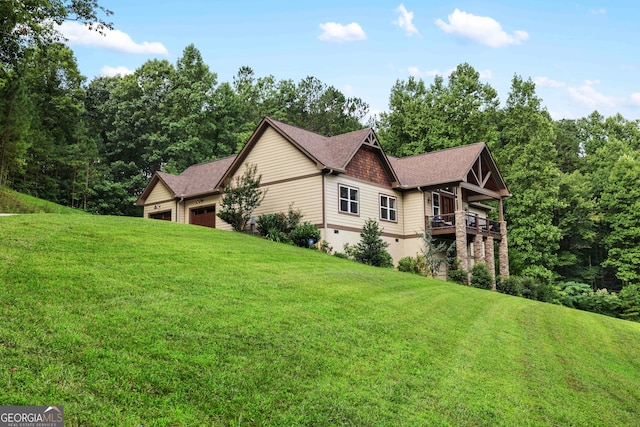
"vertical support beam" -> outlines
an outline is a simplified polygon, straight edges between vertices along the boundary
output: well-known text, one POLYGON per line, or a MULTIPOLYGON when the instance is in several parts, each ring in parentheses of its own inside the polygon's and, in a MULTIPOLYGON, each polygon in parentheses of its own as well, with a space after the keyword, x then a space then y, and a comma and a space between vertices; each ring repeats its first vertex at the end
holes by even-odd
POLYGON ((494 242, 494 237, 489 235, 484 242, 485 248, 485 255, 486 263, 488 267, 492 277, 492 290, 496 290, 496 272, 495 265, 494 242))
POLYGON ((509 263, 508 252, 507 229, 507 224, 505 221, 501 221, 500 224, 501 240, 499 244, 499 263, 500 275, 501 279, 505 279, 509 277, 509 263))
POLYGON ((499 201, 499 222, 503 222, 504 220, 504 213, 503 198, 500 198, 499 201))
POLYGON ((486 252, 484 249, 484 247, 482 235, 478 234, 477 233, 474 237, 474 262, 480 262, 485 263, 486 261, 486 252))
POLYGON ((468 263, 469 263, 467 245, 466 222, 466 212, 462 210, 455 211, 455 222, 456 244, 456 250, 457 258, 459 262, 461 269, 468 273, 469 272, 468 263))

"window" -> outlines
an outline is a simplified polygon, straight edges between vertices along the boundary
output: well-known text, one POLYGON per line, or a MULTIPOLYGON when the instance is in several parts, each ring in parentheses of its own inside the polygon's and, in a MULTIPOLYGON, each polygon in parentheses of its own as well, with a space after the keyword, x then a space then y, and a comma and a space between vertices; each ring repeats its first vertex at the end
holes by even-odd
POLYGON ((384 220, 393 221, 397 221, 397 199, 394 197, 384 195, 380 195, 380 219, 384 220))
POLYGON ((359 202, 358 189, 356 188, 340 185, 339 188, 339 192, 340 212, 358 215, 359 211, 359 202))
POLYGON ((162 220, 171 221, 171 211, 164 211, 166 212, 154 213, 150 213, 148 218, 162 220))
POLYGON ((441 212, 440 207, 440 197, 439 193, 432 193, 432 201, 433 215, 435 216, 439 216, 441 212))

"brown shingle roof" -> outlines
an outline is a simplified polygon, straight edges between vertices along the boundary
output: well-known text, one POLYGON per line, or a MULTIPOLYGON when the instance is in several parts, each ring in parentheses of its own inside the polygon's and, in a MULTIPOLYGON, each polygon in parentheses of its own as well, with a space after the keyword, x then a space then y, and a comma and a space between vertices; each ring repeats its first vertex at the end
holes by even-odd
POLYGON ((273 119, 267 118, 267 122, 289 138, 292 142, 296 144, 316 161, 328 168, 344 170, 347 164, 371 130, 368 128, 330 137, 326 137, 273 119))
POLYGON ((486 147, 486 143, 476 143, 468 145, 456 147, 409 157, 399 158, 388 156, 391 164, 398 176, 402 187, 413 188, 420 186, 428 186, 463 181, 477 158, 486 147))
MULTIPOLYGON (((253 144, 257 141, 267 125, 272 127, 286 138, 320 166, 340 172, 344 172, 348 163, 366 139, 374 131, 368 128, 330 137, 326 137, 270 118, 265 118, 240 154, 190 167, 177 176, 161 172, 156 173, 138 201, 139 205, 146 198, 158 179, 165 183, 176 197, 190 197, 214 192, 226 175, 233 173, 231 169, 239 166, 253 144)), ((477 143, 404 158, 397 158, 381 154, 389 166, 389 173, 396 176, 401 188, 410 188, 460 182, 465 180, 466 176, 483 150, 488 150, 485 143, 477 143)))
POLYGON ((181 194, 177 194, 184 197, 197 195, 213 191, 218 185, 219 181, 232 163, 236 156, 232 156, 205 163, 192 166, 183 171, 179 176, 184 182, 184 187, 181 194))

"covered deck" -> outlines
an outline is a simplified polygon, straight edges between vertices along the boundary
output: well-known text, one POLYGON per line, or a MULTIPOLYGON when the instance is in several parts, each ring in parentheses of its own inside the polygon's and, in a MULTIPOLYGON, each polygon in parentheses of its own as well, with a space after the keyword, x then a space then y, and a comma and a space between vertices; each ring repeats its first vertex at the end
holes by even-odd
MULTIPOLYGON (((464 213, 465 232, 469 235, 491 236, 497 240, 501 240, 502 236, 501 229, 501 223, 498 221, 490 220, 477 214, 464 213)), ((456 213, 426 216, 425 221, 425 229, 431 228, 431 232, 433 236, 451 237, 452 238, 456 237, 456 213)))

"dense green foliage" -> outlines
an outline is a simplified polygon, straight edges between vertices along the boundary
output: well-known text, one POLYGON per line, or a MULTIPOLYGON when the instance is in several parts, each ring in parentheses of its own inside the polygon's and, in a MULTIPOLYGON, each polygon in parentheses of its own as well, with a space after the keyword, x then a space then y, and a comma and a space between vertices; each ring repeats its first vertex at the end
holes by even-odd
POLYGON ((291 232, 289 236, 292 243, 296 246, 306 248, 315 248, 318 243, 319 243, 321 236, 320 230, 315 225, 305 221, 301 224, 297 225, 291 232))
POLYGON ((489 270, 488 266, 484 263, 480 262, 476 262, 473 266, 471 271, 471 275, 469 284, 474 287, 482 289, 492 289, 493 285, 493 278, 489 270))
POLYGON ((180 425, 363 425, 549 426, 554 425, 609 426, 635 425, 639 418, 640 324, 377 268, 241 234, 160 221, 89 215, 71 217, 47 214, 0 218, 0 358, 3 367, 0 402, 22 405, 51 402, 64 406, 66 423, 74 425, 180 425))

